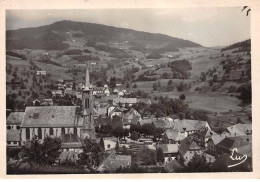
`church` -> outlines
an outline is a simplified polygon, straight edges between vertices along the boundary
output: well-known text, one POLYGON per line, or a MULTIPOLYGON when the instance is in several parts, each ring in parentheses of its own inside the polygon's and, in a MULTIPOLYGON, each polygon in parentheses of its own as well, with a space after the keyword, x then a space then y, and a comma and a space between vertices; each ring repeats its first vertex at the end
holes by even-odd
POLYGON ((89 72, 88 67, 86 70, 85 87, 82 91, 82 103, 81 107, 77 106, 54 106, 32 107, 27 107, 25 111, 23 119, 21 125, 21 145, 24 145, 26 141, 28 141, 36 137, 41 141, 47 136, 56 137, 60 137, 62 141, 62 146, 66 146, 68 148, 75 146, 79 147, 74 143, 80 143, 81 140, 86 138, 95 139, 94 117, 92 88, 90 84, 89 77, 89 72))

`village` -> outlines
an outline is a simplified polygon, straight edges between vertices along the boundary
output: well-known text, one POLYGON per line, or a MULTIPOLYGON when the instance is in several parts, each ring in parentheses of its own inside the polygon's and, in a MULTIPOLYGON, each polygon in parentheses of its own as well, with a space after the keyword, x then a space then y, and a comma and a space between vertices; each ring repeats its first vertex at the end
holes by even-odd
MULTIPOLYGON (((238 123, 230 126, 220 133, 213 131, 207 121, 192 119, 188 119, 184 117, 175 118, 168 116, 163 117, 138 113, 138 107, 153 105, 151 99, 134 97, 132 92, 126 89, 122 90, 116 88, 112 89, 106 84, 101 88, 91 84, 91 78, 86 64, 85 83, 78 83, 74 80, 57 80, 55 90, 51 90, 51 97, 33 100, 31 106, 27 106, 24 111, 13 111, 8 113, 6 122, 7 128, 7 165, 17 171, 29 170, 33 162, 39 162, 39 159, 30 159, 25 151, 35 152, 37 145, 44 145, 48 141, 59 139, 60 144, 49 150, 56 150, 57 155, 52 158, 51 165, 64 166, 74 168, 84 165, 84 170, 79 173, 95 173, 162 172, 195 172, 238 171, 252 171, 252 124, 238 123), (241 165, 229 168, 234 162, 229 158, 233 155, 248 157, 241 165), (70 98, 73 104, 72 106, 61 106, 53 101, 65 97, 70 98)), ((46 71, 36 71, 37 76, 46 75, 46 71)), ((182 102, 180 97, 178 102, 182 102)))

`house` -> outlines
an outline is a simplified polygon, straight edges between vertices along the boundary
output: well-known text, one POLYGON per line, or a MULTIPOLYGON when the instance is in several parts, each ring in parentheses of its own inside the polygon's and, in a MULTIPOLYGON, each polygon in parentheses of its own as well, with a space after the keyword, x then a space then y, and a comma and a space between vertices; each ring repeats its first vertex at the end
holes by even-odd
POLYGON ((141 118, 141 116, 135 109, 131 108, 132 109, 123 112, 122 115, 121 115, 124 126, 125 127, 130 129, 130 125, 134 124, 138 124, 137 123, 141 118))
POLYGON ((203 152, 200 146, 190 137, 186 137, 181 143, 179 147, 179 152, 180 156, 184 159, 184 163, 186 166, 191 159, 192 159, 195 154, 195 153, 202 156, 203 152))
POLYGON ((21 139, 20 135, 21 131, 19 130, 8 130, 7 133, 6 137, 7 141, 7 148, 15 148, 20 147, 21 143, 21 139))
POLYGON ((121 105, 122 107, 131 106, 132 106, 132 105, 137 103, 137 98, 114 98, 113 101, 113 105, 116 106, 117 106, 121 105))
POLYGON ((125 92, 121 91, 118 91, 117 95, 118 93, 118 97, 121 97, 125 95, 125 92))
POLYGON ((63 94, 62 90, 52 90, 51 92, 53 97, 60 96, 60 97, 64 95, 63 94))
POLYGON ((6 120, 7 131, 10 130, 20 130, 20 128, 22 121, 24 117, 25 112, 11 112, 8 116, 6 120))
POLYGON ((45 71, 36 71, 36 75, 46 75, 48 73, 45 71))
POLYGON ((62 151, 70 151, 78 153, 82 152, 82 144, 78 135, 70 133, 66 134, 62 134, 61 137, 61 147, 62 151))
POLYGON ((240 123, 227 127, 228 132, 232 135, 235 136, 241 136, 252 135, 252 124, 243 124, 240 123))
POLYGON ((137 103, 144 103, 148 105, 150 105, 152 103, 151 100, 152 99, 146 98, 138 98, 137 101, 137 103))
POLYGON ((162 143, 167 144, 180 144, 181 141, 187 137, 184 135, 185 134, 177 131, 172 130, 168 130, 163 134, 162 139, 162 143))
POLYGON ((150 123, 148 124, 153 124, 153 119, 151 118, 142 118, 144 119, 140 119, 137 123, 138 124, 142 126, 142 125, 146 124, 150 123))
POLYGON ((113 137, 108 137, 104 138, 104 145, 105 151, 115 150, 114 149, 116 148, 117 142, 117 138, 113 137))
POLYGON ((6 133, 6 137, 7 147, 9 148, 20 147, 21 145, 21 135, 20 137, 21 129, 21 124, 23 120, 25 112, 11 112, 8 116, 6 120, 6 126, 7 128, 6 133))
POLYGON ((224 132, 220 134, 215 134, 209 137, 206 141, 206 146, 205 144, 207 152, 207 153, 211 154, 215 156, 217 155, 217 150, 216 145, 222 141, 222 140, 226 138, 235 137, 235 135, 228 132, 224 132))
POLYGON ((66 85, 61 83, 58 83, 57 86, 59 90, 65 89, 66 87, 66 85))
MULTIPOLYGON (((240 148, 245 146, 249 146, 247 147, 252 148, 252 136, 248 135, 250 136, 246 136, 232 137, 226 138, 224 139, 216 145, 216 147, 218 155, 220 155, 224 153, 227 154, 231 154, 234 149, 240 148)), ((239 153, 243 153, 238 150, 237 152, 239 153)))
POLYGON ((114 153, 116 152, 111 152, 111 153, 103 162, 97 169, 98 172, 109 172, 111 173, 116 171, 117 169, 122 168, 130 167, 131 165, 131 155, 119 155, 114 153))
POLYGON ((184 120, 176 119, 174 120, 172 125, 173 129, 185 134, 185 136, 189 136, 190 134, 194 133, 202 128, 208 128, 210 131, 211 129, 208 123, 209 122, 204 121, 194 120, 182 119, 184 120))
POLYGON ((51 99, 43 99, 43 103, 40 105, 45 106, 53 106, 53 100, 51 99))
POLYGON ((115 116, 121 116, 124 111, 128 111, 127 110, 126 108, 116 107, 109 113, 108 117, 109 115, 109 119, 110 117, 111 119, 115 116))
POLYGON ((207 140, 208 142, 209 138, 215 136, 213 135, 218 135, 218 134, 206 127, 204 128, 202 128, 197 131, 193 134, 200 142, 201 147, 205 148, 206 146, 207 148, 207 140))
POLYGON ((164 165, 164 170, 168 173, 172 173, 181 171, 183 168, 183 166, 179 163, 181 162, 179 162, 175 159, 173 160, 172 160, 164 165))
POLYGON ((153 119, 153 124, 154 124, 156 128, 171 129, 173 126, 173 120, 170 118, 155 118, 157 119, 153 119))
POLYGON ((64 150, 64 152, 63 150, 58 158, 57 162, 61 163, 69 161, 74 162, 74 163, 78 161, 79 157, 78 158, 78 153, 73 151, 64 150))
POLYGON ((93 95, 104 96, 109 96, 110 95, 110 91, 109 88, 105 87, 95 87, 93 90, 93 95))
POLYGON ((63 83, 65 81, 62 79, 57 79, 58 84, 59 83, 63 83))
POLYGON ((35 106, 40 106, 41 105, 41 101, 37 99, 36 99, 32 101, 32 104, 35 106))
POLYGON ((163 151, 164 156, 165 160, 165 163, 167 163, 175 159, 177 156, 179 148, 179 145, 177 144, 161 144, 157 146, 156 145, 157 151, 160 147, 163 151))

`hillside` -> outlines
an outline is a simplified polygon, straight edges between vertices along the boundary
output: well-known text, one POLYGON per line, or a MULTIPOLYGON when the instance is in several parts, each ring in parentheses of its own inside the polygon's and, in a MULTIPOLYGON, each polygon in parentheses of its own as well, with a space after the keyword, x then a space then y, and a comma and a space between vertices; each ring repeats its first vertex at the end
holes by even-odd
POLYGON ((200 45, 196 43, 186 40, 176 38, 161 34, 156 34, 144 32, 137 31, 129 29, 119 28, 99 24, 79 22, 69 21, 60 21, 49 25, 32 28, 26 28, 15 30, 10 30, 6 32, 6 41, 7 49, 21 49, 25 48, 34 49, 57 50, 62 50, 68 48, 69 44, 63 42, 72 38, 79 38, 84 39, 88 41, 100 42, 113 43, 113 41, 120 42, 124 42, 134 50, 141 50, 143 51, 156 49, 160 51, 175 51, 179 48, 190 47, 200 47, 200 45))

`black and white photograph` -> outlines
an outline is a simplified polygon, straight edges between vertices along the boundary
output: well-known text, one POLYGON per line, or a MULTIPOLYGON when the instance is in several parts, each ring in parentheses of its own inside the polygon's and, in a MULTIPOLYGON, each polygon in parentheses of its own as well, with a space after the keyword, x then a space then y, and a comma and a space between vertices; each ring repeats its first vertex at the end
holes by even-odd
POLYGON ((251 71, 251 15, 254 10, 246 6, 222 7, 139 8, 81 9, 5 9, 5 42, 6 122, 6 142, 6 175, 75 174, 117 174, 140 173, 182 173, 253 172, 252 137, 252 94, 251 71))

